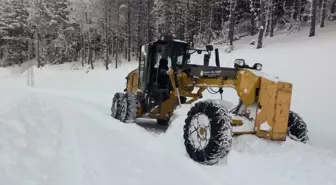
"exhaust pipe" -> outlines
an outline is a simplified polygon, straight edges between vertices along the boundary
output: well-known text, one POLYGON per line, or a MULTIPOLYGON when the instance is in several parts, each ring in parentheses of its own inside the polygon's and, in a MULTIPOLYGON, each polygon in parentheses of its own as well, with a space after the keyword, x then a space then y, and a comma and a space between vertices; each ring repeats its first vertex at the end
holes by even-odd
POLYGON ((215 51, 215 56, 216 66, 219 67, 220 67, 219 53, 218 48, 216 48, 215 51))

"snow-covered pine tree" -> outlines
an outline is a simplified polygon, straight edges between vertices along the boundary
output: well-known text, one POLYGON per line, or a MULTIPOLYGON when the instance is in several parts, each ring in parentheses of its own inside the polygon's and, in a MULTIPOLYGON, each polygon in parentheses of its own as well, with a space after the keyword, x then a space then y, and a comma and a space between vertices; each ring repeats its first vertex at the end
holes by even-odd
POLYGON ((7 6, 3 0, 0 0, 0 66, 6 66, 8 65, 6 61, 7 61, 8 53, 8 47, 6 45, 4 38, 5 37, 8 35, 8 31, 6 30, 7 26, 7 25, 4 20, 4 15, 6 6, 7 6))
POLYGON ((0 29, 1 49, 5 57, 0 64, 2 66, 10 66, 16 64, 21 64, 25 61, 30 53, 28 53, 28 42, 31 38, 31 34, 29 29, 27 20, 29 15, 28 8, 29 3, 25 0, 13 0, 9 1, 4 1, 1 3, 0 24, 0 29))
POLYGON ((71 53, 73 53, 71 38, 74 28, 69 25, 70 9, 70 4, 69 0, 47 0, 49 1, 35 0, 34 11, 31 10, 30 23, 38 33, 38 38, 41 42, 41 47, 45 48, 42 53, 42 57, 47 61, 53 64, 59 64, 70 61, 69 57, 71 53))
MULTIPOLYGON (((10 35, 16 27, 8 27, 9 23, 15 25, 16 18, 9 22, 14 11, 14 4, 24 2, 31 7, 28 12, 29 17, 27 21, 26 36, 37 41, 33 48, 40 44, 40 50, 32 51, 33 58, 35 51, 42 61, 49 62, 55 64, 74 61, 81 55, 83 65, 87 62, 93 69, 93 60, 100 58, 104 59, 107 70, 109 61, 120 61, 123 55, 130 62, 133 53, 138 53, 140 45, 155 40, 161 35, 170 31, 176 34, 178 38, 197 44, 220 43, 227 43, 249 34, 254 35, 257 28, 263 28, 265 34, 273 35, 273 29, 284 29, 290 21, 294 21, 293 28, 301 21, 307 21, 307 15, 301 12, 308 14, 310 4, 305 0, 265 0, 264 10, 268 10, 267 17, 267 26, 262 26, 260 4, 260 0, 248 0, 236 1, 233 27, 229 24, 230 20, 230 0, 118 0, 120 5, 118 8, 117 0, 63 0, 59 1, 55 0, 46 1, 40 0, 20 0, 1 0, 0 23, 0 58, 13 58, 15 52, 22 53, 8 47, 10 35), (234 27, 233 38, 231 31, 234 27)), ((331 18, 335 13, 336 0, 328 0, 325 17, 331 18)), ((21 50, 28 52, 24 42, 21 50)), ((319 10, 323 10, 324 3, 320 0, 321 4, 319 10)), ((14 38, 21 38, 22 33, 18 33, 14 38)), ((322 18, 324 13, 320 18, 323 26, 322 18)), ((23 62, 25 57, 21 57, 23 62)))

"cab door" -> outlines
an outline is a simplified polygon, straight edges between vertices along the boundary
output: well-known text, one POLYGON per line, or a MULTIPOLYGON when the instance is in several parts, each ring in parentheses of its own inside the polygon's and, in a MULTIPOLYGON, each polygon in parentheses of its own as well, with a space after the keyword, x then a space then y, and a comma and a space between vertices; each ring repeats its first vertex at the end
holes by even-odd
POLYGON ((148 63, 149 45, 147 44, 141 46, 141 49, 139 61, 139 67, 138 84, 138 88, 141 90, 145 90, 146 88, 146 83, 148 74, 147 70, 148 68, 148 63))

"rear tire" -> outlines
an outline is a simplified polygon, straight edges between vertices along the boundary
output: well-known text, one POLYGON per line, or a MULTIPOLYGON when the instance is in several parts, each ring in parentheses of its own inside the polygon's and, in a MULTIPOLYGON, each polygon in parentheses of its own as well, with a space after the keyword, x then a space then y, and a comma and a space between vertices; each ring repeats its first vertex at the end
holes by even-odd
POLYGON ((218 163, 221 159, 228 155, 232 145, 232 132, 231 119, 228 110, 222 106, 211 101, 203 101, 197 103, 191 108, 185 121, 184 132, 184 137, 186 150, 190 157, 195 161, 202 164, 211 165, 218 163), (191 137, 194 131, 197 131, 197 136, 202 135, 210 136, 207 140, 205 146, 201 147, 196 146, 195 140, 191 137), (203 116, 208 122, 209 131, 206 133, 204 127, 198 128, 194 128, 202 125, 199 122, 195 126, 193 121, 199 121, 199 116, 203 116))
POLYGON ((120 114, 120 110, 121 100, 123 96, 123 93, 115 93, 115 94, 112 101, 111 112, 111 116, 116 119, 119 119, 120 114))
POLYGON ((137 115, 137 103, 138 103, 136 94, 131 93, 125 93, 122 98, 121 100, 120 113, 119 120, 126 123, 133 123, 136 121, 137 115))
POLYGON ((309 141, 307 125, 306 124, 300 116, 296 113, 292 111, 289 112, 288 129, 288 136, 292 139, 303 143, 307 143, 309 141))

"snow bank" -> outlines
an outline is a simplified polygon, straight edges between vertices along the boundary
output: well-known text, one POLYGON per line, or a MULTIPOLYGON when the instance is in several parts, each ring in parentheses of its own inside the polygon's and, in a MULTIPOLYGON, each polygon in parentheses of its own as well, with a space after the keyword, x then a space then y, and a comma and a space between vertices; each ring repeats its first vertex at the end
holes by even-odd
POLYGON ((8 76, 8 71, 10 71, 4 68, 1 68, 0 66, 0 78, 2 78, 6 76, 8 76))
MULTIPOLYGON (((228 157, 222 160, 218 165, 212 166, 200 166, 204 171, 204 175, 211 175, 219 184, 230 184, 235 185, 242 184, 253 185, 257 182, 262 185, 274 184, 275 185, 289 184, 302 185, 315 185, 320 183, 335 184, 336 178, 333 174, 336 169, 336 157, 335 153, 329 150, 321 149, 294 141, 287 137, 287 142, 280 142, 264 140, 252 135, 234 137, 233 147, 228 157)), ((190 106, 185 105, 175 111, 176 115, 171 126, 164 135, 159 136, 159 141, 168 148, 175 148, 171 151, 176 155, 180 155, 185 151, 182 137, 184 121, 189 110, 190 106)), ((224 101, 217 101, 229 109, 234 106, 229 104, 224 101)))
POLYGON ((336 161, 335 154, 330 152, 321 150, 289 140, 283 143, 267 141, 251 136, 244 136, 235 138, 234 147, 227 159, 222 161, 218 165, 210 167, 200 165, 189 159, 185 152, 182 137, 182 131, 185 115, 190 107, 184 106, 176 111, 179 112, 172 126, 166 133, 156 137, 134 124, 124 124, 112 119, 91 104, 83 101, 24 88, 16 88, 16 91, 2 91, 0 95, 7 95, 7 100, 1 99, 3 103, 0 106, 0 139, 1 146, 0 155, 0 183, 11 185, 40 185, 49 184, 53 185, 94 184, 106 185, 112 182, 122 185, 186 184, 190 183, 198 185, 207 184, 253 184, 257 181, 265 185, 272 181, 272 184, 299 184, 312 185, 320 182, 326 184, 336 182, 333 173, 336 169, 336 161), (260 182, 260 177, 265 180, 260 182))
POLYGON ((136 185, 165 184, 169 185, 182 183, 203 184, 210 182, 217 184, 210 176, 204 175, 201 168, 196 168, 192 161, 186 160, 182 151, 178 155, 170 154, 175 148, 167 148, 160 143, 156 141, 155 137, 135 125, 125 125, 100 112, 90 104, 44 93, 20 88, 21 93, 7 94, 1 91, 1 95, 7 95, 8 101, 1 101, 0 108, 0 128, 1 132, 0 139, 1 146, 0 153, 0 184, 13 185, 30 184, 34 185, 55 184, 69 185, 78 184, 95 184, 106 185, 112 182, 122 185, 132 184, 136 185), (196 179, 194 174, 198 174, 196 179), (168 178, 169 180, 161 181, 168 178))
POLYGON ((29 95, 20 93, 22 89, 14 89, 18 91, 4 92, 7 91, 2 88, 0 100, 0 147, 0 184, 12 185, 27 184, 48 184, 57 179, 56 172, 57 168, 53 168, 57 163, 59 148, 60 145, 59 140, 61 130, 60 117, 58 111, 54 111, 51 105, 46 105, 45 102, 33 95, 29 95))

